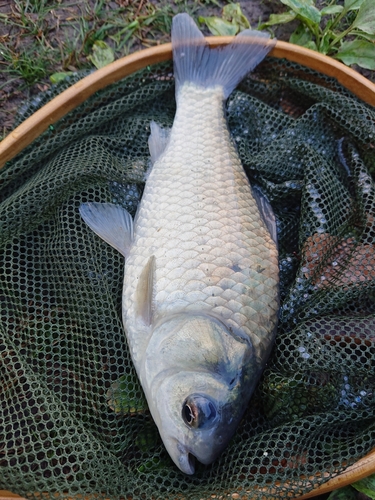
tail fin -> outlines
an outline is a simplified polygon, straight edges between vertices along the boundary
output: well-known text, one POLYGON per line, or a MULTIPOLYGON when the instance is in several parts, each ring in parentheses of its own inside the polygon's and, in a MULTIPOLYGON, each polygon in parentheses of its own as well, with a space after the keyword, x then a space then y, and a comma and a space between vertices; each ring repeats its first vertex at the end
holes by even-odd
POLYGON ((242 32, 227 46, 210 49, 203 35, 188 14, 178 14, 173 18, 172 31, 172 42, 176 88, 176 94, 184 82, 193 82, 204 87, 222 85, 224 89, 224 95, 226 99, 242 79, 261 62, 270 50, 274 47, 276 40, 270 40, 269 34, 252 30, 246 30, 242 32))

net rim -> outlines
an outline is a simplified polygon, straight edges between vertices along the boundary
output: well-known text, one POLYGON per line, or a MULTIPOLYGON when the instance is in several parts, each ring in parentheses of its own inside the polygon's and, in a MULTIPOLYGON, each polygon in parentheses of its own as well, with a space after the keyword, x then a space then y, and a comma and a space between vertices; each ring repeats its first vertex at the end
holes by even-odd
MULTIPOLYGON (((168 61, 172 59, 172 45, 169 43, 139 51, 124 57, 85 77, 54 98, 22 123, 0 143, 0 169, 4 166, 6 162, 18 155, 25 147, 29 145, 47 129, 68 113, 77 107, 96 92, 150 65, 168 61)), ((375 85, 367 79, 352 69, 330 57, 302 47, 282 41, 278 41, 269 56, 294 62, 328 76, 333 77, 344 87, 368 104, 375 106, 375 85)), ((298 499, 302 500, 314 497, 360 480, 375 472, 375 449, 341 473, 298 499)), ((234 37, 207 37, 207 42, 214 47, 222 46, 231 42, 234 37)), ((22 498, 5 490, 0 490, 0 500, 22 498)))
MULTIPOLYGON (((49 102, 22 123, 0 142, 0 168, 4 167, 7 162, 17 156, 24 148, 28 146, 48 128, 77 107, 96 92, 150 65, 168 61, 172 59, 172 49, 171 42, 154 47, 141 50, 119 59, 87 76, 64 91, 49 102)), ((323 74, 334 78, 343 86, 366 103, 375 106, 375 84, 357 72, 332 58, 309 49, 283 41, 277 41, 269 56, 294 62, 323 74)), ((213 47, 225 46, 232 41, 234 37, 221 36, 219 37, 206 37, 206 41, 213 47)))

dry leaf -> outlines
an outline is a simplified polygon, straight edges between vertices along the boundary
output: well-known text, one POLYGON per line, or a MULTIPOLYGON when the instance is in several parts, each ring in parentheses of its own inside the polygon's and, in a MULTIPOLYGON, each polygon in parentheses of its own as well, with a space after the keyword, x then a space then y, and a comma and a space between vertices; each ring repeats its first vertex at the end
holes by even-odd
POLYGON ((375 249, 374 245, 366 244, 357 244, 354 237, 338 240, 338 238, 327 233, 320 234, 316 233, 306 239, 302 254, 302 271, 307 279, 312 279, 313 284, 318 287, 337 286, 342 286, 363 283, 375 279, 375 249), (316 271, 323 262, 323 267, 317 274, 316 271), (326 260, 327 255, 331 256, 326 260))

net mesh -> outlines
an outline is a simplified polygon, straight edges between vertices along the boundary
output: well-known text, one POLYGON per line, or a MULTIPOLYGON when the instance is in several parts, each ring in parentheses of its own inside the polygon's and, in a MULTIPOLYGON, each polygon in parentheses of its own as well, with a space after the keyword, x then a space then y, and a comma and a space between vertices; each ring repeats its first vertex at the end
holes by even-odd
MULTIPOLYGON (((158 436, 129 355, 121 321, 123 258, 89 230, 79 216, 78 206, 85 201, 108 201, 118 203, 134 214, 142 194, 144 174, 149 165, 148 141, 150 120, 170 127, 175 112, 174 87, 171 62, 147 68, 97 93, 49 129, 0 172, 1 204, 0 301, 1 307, 0 340, 0 487, 30 498, 64 498, 78 494, 100 499, 204 499, 212 497, 279 498, 296 496, 314 488, 358 460, 375 446, 374 392, 375 386, 375 217, 374 154, 375 110, 350 94, 334 80, 286 61, 267 58, 251 77, 243 81, 227 102, 229 127, 250 180, 267 194, 277 216, 281 275, 281 309, 277 340, 266 370, 236 434, 228 448, 212 466, 199 465, 195 476, 186 476, 173 465, 158 436)), ((22 108, 18 121, 25 119, 49 99, 74 82, 77 75, 22 108)))

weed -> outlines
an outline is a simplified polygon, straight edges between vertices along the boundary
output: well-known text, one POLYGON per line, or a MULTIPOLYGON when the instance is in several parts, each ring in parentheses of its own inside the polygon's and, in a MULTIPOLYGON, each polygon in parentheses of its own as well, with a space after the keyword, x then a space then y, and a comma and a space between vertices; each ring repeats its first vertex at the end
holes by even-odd
MULTIPOLYGON (((290 37, 290 42, 330 55, 339 59, 347 65, 356 64, 364 68, 375 70, 375 0, 344 0, 343 5, 336 0, 331 0, 319 9, 317 0, 279 0, 283 4, 288 6, 290 10, 277 14, 271 14, 269 20, 263 23, 259 23, 258 29, 270 28, 293 21, 300 21, 297 27, 290 37)), ((240 4, 231 4, 224 7, 222 17, 200 17, 199 21, 206 24, 212 33, 216 35, 234 35, 246 28, 248 23, 240 8, 240 4)))
POLYGON ((119 58, 143 47, 148 47, 169 41, 172 18, 176 13, 184 11, 195 17, 206 9, 218 14, 225 0, 141 0, 60 0, 15 0, 0 5, 0 100, 1 104, 0 119, 3 135, 11 129, 12 117, 15 108, 21 101, 50 84, 49 76, 53 82, 64 77, 68 72, 100 66, 111 61, 113 57, 119 58))
POLYGON ((5 70, 12 78, 21 78, 27 85, 31 85, 47 77, 49 72, 49 57, 45 53, 32 50, 20 51, 15 52, 14 50, 10 49, 0 48, 0 54, 3 59, 2 64, 8 66, 5 70))
POLYGON ((375 0, 345 0, 343 5, 335 0, 331 0, 328 4, 319 9, 315 0, 279 0, 291 9, 284 13, 271 15, 268 21, 260 25, 260 30, 280 24, 288 23, 294 20, 299 21, 299 25, 290 37, 290 42, 307 47, 332 56, 349 65, 356 63, 360 66, 371 70, 375 70, 375 0))
MULTIPOLYGON (((31 0, 25 1, 15 0, 11 14, 7 16, 6 23, 15 34, 7 48, 12 52, 16 52, 15 47, 20 44, 20 40, 27 38, 27 42, 34 52, 39 52, 40 57, 54 58, 59 69, 79 69, 88 65, 95 42, 108 40, 118 58, 137 48, 158 44, 169 39, 172 19, 177 12, 186 11, 193 15, 203 5, 219 6, 217 0, 178 0, 172 3, 159 1, 156 5, 149 0, 117 0, 118 9, 110 9, 107 2, 103 0, 86 0, 75 5, 71 4, 52 3, 45 0, 31 0), (58 42, 52 41, 57 32, 59 32, 58 42)), ((9 57, 4 61, 13 65, 13 58, 9 57)), ((29 77, 28 82, 33 81, 29 77)))

